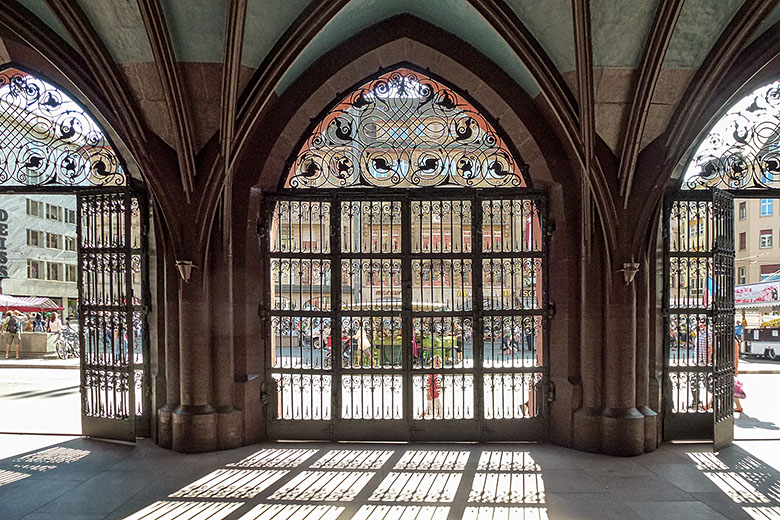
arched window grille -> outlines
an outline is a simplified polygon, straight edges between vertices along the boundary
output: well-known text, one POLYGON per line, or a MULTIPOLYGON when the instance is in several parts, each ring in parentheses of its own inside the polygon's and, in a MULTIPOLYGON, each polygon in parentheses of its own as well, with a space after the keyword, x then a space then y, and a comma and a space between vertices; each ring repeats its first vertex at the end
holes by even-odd
POLYGON ((127 180, 121 161, 102 129, 85 110, 66 93, 44 80, 16 68, 6 68, 0 72, 0 186, 126 186, 127 180))
POLYGON ((405 68, 398 68, 362 85, 338 102, 318 123, 297 154, 287 179, 286 187, 303 188, 464 186, 469 187, 526 187, 525 165, 517 161, 493 125, 470 103, 451 88, 424 74, 405 68))
POLYGON ((728 190, 748 190, 772 188, 780 188, 780 82, 776 81, 755 90, 740 100, 716 123, 699 146, 683 174, 682 189, 718 188, 728 190))

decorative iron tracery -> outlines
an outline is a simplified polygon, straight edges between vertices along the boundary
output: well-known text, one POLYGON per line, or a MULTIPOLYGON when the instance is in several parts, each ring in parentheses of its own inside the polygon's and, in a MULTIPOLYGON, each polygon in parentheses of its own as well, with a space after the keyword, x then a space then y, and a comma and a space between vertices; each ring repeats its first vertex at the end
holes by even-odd
POLYGON ((684 173, 682 189, 701 189, 713 187, 730 190, 780 188, 780 82, 773 82, 754 91, 735 104, 715 125, 700 145, 684 173))
POLYGON ((0 72, 0 186, 125 186, 127 179, 120 160, 103 131, 78 103, 62 91, 43 80, 18 69, 8 68, 0 72))
POLYGON ((288 175, 287 188, 358 187, 373 186, 386 187, 460 186, 479 187, 525 187, 527 166, 517 161, 495 128, 478 110, 452 89, 426 75, 404 68, 399 68, 382 75, 358 88, 343 99, 318 123, 298 153, 288 175))

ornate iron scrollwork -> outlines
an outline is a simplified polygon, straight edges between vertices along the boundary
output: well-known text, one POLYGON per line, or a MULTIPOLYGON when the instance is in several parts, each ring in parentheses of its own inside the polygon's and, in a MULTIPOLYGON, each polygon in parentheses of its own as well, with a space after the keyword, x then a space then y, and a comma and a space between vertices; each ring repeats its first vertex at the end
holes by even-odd
POLYGON ((93 119, 65 93, 45 81, 20 70, 9 68, 0 72, 0 185, 43 186, 55 185, 70 186, 125 186, 127 179, 119 158, 104 133, 93 119))
POLYGON ((517 162, 492 124, 468 102, 450 88, 423 74, 404 68, 400 68, 382 75, 353 91, 332 109, 317 125, 299 152, 288 175, 288 187, 303 188, 373 186, 394 187, 449 186, 493 187, 526 187, 525 165, 517 162))
POLYGON ((780 187, 780 83, 774 82, 756 90, 741 100, 719 120, 698 148, 684 175, 683 189, 715 188, 728 189, 760 189, 780 187))

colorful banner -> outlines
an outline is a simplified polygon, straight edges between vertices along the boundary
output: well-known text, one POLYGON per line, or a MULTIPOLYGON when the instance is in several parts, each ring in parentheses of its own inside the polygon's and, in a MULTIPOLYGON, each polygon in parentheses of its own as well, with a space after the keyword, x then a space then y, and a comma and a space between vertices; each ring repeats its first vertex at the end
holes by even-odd
POLYGON ((766 283, 761 283, 737 286, 735 288, 735 304, 766 303, 770 303, 775 302, 780 303, 779 299, 780 293, 780 282, 770 282, 766 283))

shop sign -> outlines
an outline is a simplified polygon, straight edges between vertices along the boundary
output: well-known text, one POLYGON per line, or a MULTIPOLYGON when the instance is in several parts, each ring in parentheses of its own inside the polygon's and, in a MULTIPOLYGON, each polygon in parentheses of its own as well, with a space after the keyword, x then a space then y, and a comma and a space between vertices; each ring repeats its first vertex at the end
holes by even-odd
POLYGON ((766 303, 778 302, 780 293, 780 282, 770 282, 768 283, 761 283, 739 286, 735 286, 735 304, 766 303))

